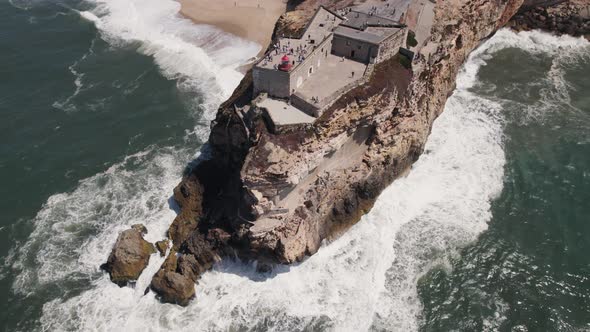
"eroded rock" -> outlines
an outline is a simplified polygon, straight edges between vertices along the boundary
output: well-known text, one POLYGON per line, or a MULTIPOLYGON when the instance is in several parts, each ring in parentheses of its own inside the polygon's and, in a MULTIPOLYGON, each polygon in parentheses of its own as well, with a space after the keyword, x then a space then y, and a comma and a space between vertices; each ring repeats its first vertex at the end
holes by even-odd
POLYGON ((139 232, 142 236, 147 234, 148 232, 147 228, 142 224, 135 224, 131 226, 131 228, 139 232))
POLYGON ((168 240, 167 240, 156 241, 155 245, 161 257, 164 257, 169 246, 170 241, 168 240))
POLYGON ((143 238, 143 234, 148 232, 144 225, 133 225, 131 229, 123 231, 119 235, 106 263, 101 266, 104 270, 108 272, 112 281, 120 286, 125 286, 128 282, 137 280, 142 272, 149 263, 149 259, 151 254, 156 252, 154 246, 143 238))
POLYGON ((174 303, 185 307, 195 295, 195 284, 193 280, 188 277, 174 271, 169 271, 162 269, 155 274, 149 287, 158 294, 162 302, 169 303, 174 303))
POLYGON ((566 1, 560 0, 556 1, 536 0, 526 0, 519 13, 512 18, 510 24, 511 28, 517 31, 539 29, 560 34, 566 34, 574 36, 584 36, 590 39, 590 2, 586 0, 572 0, 566 1))
POLYGON ((181 212, 178 214, 169 228, 168 233, 169 238, 171 239, 175 248, 178 248, 178 246, 188 239, 197 226, 202 213, 202 204, 203 190, 199 181, 193 176, 189 176, 182 181, 174 190, 174 198, 175 200, 181 208, 181 212))

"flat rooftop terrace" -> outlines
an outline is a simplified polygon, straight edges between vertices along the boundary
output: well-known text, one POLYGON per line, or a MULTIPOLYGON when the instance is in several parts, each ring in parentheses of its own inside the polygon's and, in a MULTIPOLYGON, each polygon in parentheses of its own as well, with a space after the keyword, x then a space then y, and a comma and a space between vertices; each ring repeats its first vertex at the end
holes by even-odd
POLYGON ((271 119, 276 126, 286 125, 301 124, 307 123, 312 124, 315 120, 315 118, 310 116, 302 111, 293 106, 288 104, 284 101, 270 98, 267 98, 261 102, 257 102, 257 106, 266 109, 271 119))
POLYGON ((330 54, 322 62, 320 67, 309 79, 305 81, 301 87, 296 90, 296 94, 303 96, 309 102, 313 96, 319 98, 319 108, 330 101, 329 97, 334 93, 348 85, 362 78, 367 66, 366 64, 345 58, 344 60, 340 57, 330 54), (354 71, 354 77, 352 74, 354 71))
POLYGON ((356 11, 367 12, 371 11, 371 8, 376 7, 374 14, 375 15, 396 21, 399 21, 406 12, 412 0, 366 0, 366 1, 353 7, 356 11))
MULTIPOLYGON (((309 56, 310 56, 321 42, 325 40, 342 21, 337 17, 323 8, 320 8, 308 26, 306 30, 300 39, 290 38, 283 38, 279 39, 278 45, 274 45, 274 49, 267 53, 255 66, 268 69, 275 69, 280 64, 282 56, 288 55, 291 61, 295 62, 291 70, 293 70, 309 56)), ((330 46, 324 46, 326 51, 330 52, 330 46)))
POLYGON ((343 26, 352 27, 350 28, 360 29, 364 30, 368 25, 375 26, 386 26, 399 25, 400 23, 396 21, 383 17, 375 15, 371 15, 364 12, 352 11, 345 15, 346 19, 342 24, 343 26))
POLYGON ((398 28, 368 28, 367 30, 363 31, 343 26, 339 26, 341 27, 336 28, 334 32, 335 35, 355 40, 366 42, 371 44, 378 45, 390 36, 396 33, 401 30, 398 28))

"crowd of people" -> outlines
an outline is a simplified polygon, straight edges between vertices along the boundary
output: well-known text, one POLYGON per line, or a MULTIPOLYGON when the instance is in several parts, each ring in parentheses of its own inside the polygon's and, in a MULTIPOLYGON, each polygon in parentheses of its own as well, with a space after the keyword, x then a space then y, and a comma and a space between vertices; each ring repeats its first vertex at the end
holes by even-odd
POLYGON ((274 61, 276 56, 281 57, 284 55, 292 56, 293 65, 304 62, 311 50, 308 50, 308 46, 312 44, 307 43, 304 45, 298 45, 294 47, 291 46, 291 41, 287 39, 287 42, 282 44, 280 41, 273 45, 273 51, 269 52, 265 57, 263 65, 275 62, 273 66, 276 70, 279 64, 278 61, 274 61))

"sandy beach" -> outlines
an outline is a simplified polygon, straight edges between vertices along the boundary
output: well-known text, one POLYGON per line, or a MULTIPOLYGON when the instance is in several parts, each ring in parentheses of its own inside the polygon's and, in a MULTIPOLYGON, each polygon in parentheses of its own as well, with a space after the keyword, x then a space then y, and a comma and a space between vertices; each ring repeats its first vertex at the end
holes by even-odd
POLYGON ((227 32, 255 42, 262 46, 262 53, 271 41, 272 34, 275 24, 278 19, 286 10, 286 0, 179 0, 181 7, 181 14, 200 24, 207 24, 215 26, 227 32))

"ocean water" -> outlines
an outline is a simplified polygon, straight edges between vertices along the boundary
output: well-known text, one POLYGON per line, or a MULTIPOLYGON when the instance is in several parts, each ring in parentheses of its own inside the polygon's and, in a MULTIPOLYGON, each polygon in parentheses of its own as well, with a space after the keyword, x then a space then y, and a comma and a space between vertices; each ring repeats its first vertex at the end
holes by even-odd
POLYGON ((457 88, 435 124, 424 153, 407 176, 394 182, 380 197, 371 212, 342 237, 323 246, 317 254, 297 265, 277 267, 272 273, 259 274, 251 264, 225 261, 204 275, 197 288, 197 298, 186 308, 159 303, 152 294, 143 291, 163 260, 154 254, 135 288, 119 288, 98 268, 106 259, 119 231, 139 222, 148 226, 150 242, 161 239, 175 214, 170 196, 186 165, 198 155, 218 104, 227 98, 242 76, 237 69, 260 50, 260 46, 232 37, 210 27, 194 25, 177 15, 178 4, 171 0, 65 2, 14 0, 0 3, 0 205, 0 288, 2 299, 0 326, 7 331, 169 331, 314 331, 323 330, 346 331, 582 331, 590 328, 590 207, 590 80, 590 44, 583 40, 534 32, 516 34, 503 29, 472 54, 458 77, 457 88))

